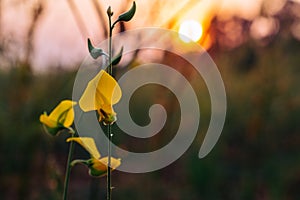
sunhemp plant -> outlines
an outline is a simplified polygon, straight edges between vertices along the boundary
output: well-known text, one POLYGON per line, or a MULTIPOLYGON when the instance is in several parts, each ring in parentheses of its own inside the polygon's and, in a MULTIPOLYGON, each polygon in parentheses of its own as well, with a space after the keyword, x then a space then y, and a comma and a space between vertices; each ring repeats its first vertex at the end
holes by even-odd
POLYGON ((117 82, 112 76, 113 66, 117 65, 120 61, 123 53, 123 48, 121 48, 120 52, 113 57, 112 54, 112 31, 117 23, 130 21, 134 16, 136 9, 136 5, 134 1, 132 7, 126 12, 122 14, 112 24, 112 19, 113 13, 110 6, 107 10, 107 14, 109 21, 109 32, 108 53, 104 52, 102 49, 94 47, 88 38, 88 50, 93 59, 97 59, 101 56, 107 57, 109 63, 104 70, 100 70, 96 76, 91 80, 89 82, 81 97, 78 102, 70 100, 62 100, 53 110, 49 115, 45 112, 40 115, 40 121, 47 133, 55 136, 63 132, 70 134, 66 141, 70 143, 66 169, 63 197, 64 200, 68 199, 67 198, 71 167, 79 163, 87 166, 89 174, 94 177, 100 177, 107 176, 107 200, 111 199, 112 188, 111 183, 111 171, 121 165, 121 159, 111 157, 111 149, 110 142, 108 144, 108 155, 102 158, 95 143, 94 138, 90 137, 80 137, 72 126, 74 122, 74 107, 78 105, 83 112, 97 111, 99 118, 99 123, 103 123, 104 126, 107 126, 107 134, 109 141, 110 141, 113 135, 111 128, 111 126, 117 119, 113 106, 118 103, 122 95, 121 89, 117 82), (90 158, 86 160, 78 159, 73 160, 74 143, 81 145, 90 155, 90 158))

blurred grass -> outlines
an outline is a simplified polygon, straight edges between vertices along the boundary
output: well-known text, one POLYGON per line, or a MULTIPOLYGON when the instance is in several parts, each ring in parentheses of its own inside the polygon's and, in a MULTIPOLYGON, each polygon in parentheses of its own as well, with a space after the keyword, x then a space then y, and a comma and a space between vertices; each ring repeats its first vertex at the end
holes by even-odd
MULTIPOLYGON (((213 57, 222 74, 226 89, 228 101, 228 109, 226 123, 220 139, 214 149, 206 158, 199 160, 197 156, 201 142, 209 121, 209 102, 201 97, 202 120, 199 135, 189 150, 178 161, 159 171, 145 174, 128 174, 116 171, 113 176, 114 194, 114 199, 168 199, 172 200, 183 199, 206 199, 210 200, 219 199, 300 199, 300 193, 298 187, 300 183, 300 130, 299 126, 300 114, 300 73, 299 62, 300 43, 292 39, 283 39, 275 41, 267 47, 262 47, 251 42, 231 51, 219 52, 212 52, 213 57)), ((33 75, 26 65, 14 66, 8 71, 0 71, 0 154, 1 160, 0 199, 59 199, 61 190, 65 164, 67 155, 67 146, 64 141, 65 134, 54 138, 44 133, 38 120, 39 116, 44 110, 49 111, 59 103, 62 99, 71 98, 72 88, 76 72, 65 71, 60 69, 48 74, 33 75)), ((72 172, 70 191, 70 199, 101 199, 105 192, 105 179, 96 180, 88 177, 86 169, 82 166, 76 166, 72 172), (95 185, 101 189, 96 193, 90 193, 95 185)), ((136 100, 132 108, 138 123, 142 124, 148 121, 146 116, 145 101, 136 100)), ((145 147, 144 143, 121 136, 116 142, 126 145, 133 145, 145 147)), ((151 93, 144 94, 135 94, 137 99, 147 98, 147 102, 155 99, 156 92, 153 88, 146 90, 151 93)), ((154 138, 151 144, 158 148, 171 139, 163 136, 154 138)), ((163 93, 159 93, 160 98, 171 99, 174 107, 178 106, 172 96, 163 93)), ((205 86, 195 83, 195 87, 206 90, 205 86)), ((167 111, 171 114, 178 111, 172 107, 167 111)), ((169 133, 166 127, 163 132, 169 133)), ((77 153, 82 151, 76 148, 77 153)))
MULTIPOLYGON (((53 161, 54 158, 49 159, 50 154, 59 154, 67 148, 64 144, 54 144, 58 141, 43 133, 42 127, 39 122, 39 115, 44 111, 50 111, 62 99, 71 97, 71 90, 74 78, 74 73, 60 72, 38 76, 32 75, 27 65, 21 65, 6 72, 1 72, 0 77, 1 92, 0 113, 0 127, 1 171, 1 194, 4 199, 17 199, 25 197, 31 197, 31 195, 42 195, 47 189, 48 185, 52 178, 56 179, 55 171, 53 167, 47 164, 58 161, 53 161), (35 190, 40 187, 40 191, 35 190), (39 181, 45 179, 46 177, 46 181, 39 181)), ((50 197, 52 192, 48 191, 50 197)), ((47 198, 47 194, 46 196, 42 198, 47 198)))

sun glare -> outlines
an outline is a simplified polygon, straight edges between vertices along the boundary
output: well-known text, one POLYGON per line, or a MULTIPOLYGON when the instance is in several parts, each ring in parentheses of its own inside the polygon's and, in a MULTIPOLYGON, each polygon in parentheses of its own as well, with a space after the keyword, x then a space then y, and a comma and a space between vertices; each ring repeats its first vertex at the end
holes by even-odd
POLYGON ((179 31, 179 36, 181 40, 187 43, 192 42, 190 41, 196 42, 201 38, 203 31, 202 27, 200 23, 194 20, 185 20, 180 24, 179 31))

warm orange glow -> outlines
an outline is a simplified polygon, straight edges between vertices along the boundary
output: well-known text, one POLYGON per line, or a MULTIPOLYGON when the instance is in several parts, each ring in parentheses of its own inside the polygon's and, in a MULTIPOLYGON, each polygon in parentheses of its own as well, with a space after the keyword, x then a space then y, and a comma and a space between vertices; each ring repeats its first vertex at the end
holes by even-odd
POLYGON ((183 41, 187 43, 192 41, 195 42, 199 41, 203 33, 203 29, 201 24, 198 22, 194 20, 186 20, 182 22, 179 27, 179 36, 181 39, 183 41))

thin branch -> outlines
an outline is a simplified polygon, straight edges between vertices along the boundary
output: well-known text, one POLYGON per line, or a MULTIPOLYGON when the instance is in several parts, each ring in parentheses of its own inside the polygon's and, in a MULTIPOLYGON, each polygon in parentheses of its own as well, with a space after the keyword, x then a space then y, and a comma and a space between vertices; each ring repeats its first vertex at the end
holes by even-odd
POLYGON ((105 38, 109 37, 108 36, 108 32, 106 28, 105 19, 103 12, 103 10, 101 6, 98 2, 97 0, 93 0, 92 2, 98 16, 100 24, 100 28, 101 27, 104 29, 100 29, 103 31, 104 37, 105 38))
POLYGON ((28 64, 29 64, 30 60, 30 56, 31 56, 34 50, 33 48, 34 48, 32 43, 33 43, 34 36, 38 22, 43 12, 44 8, 43 4, 42 2, 38 2, 35 6, 32 11, 32 16, 31 23, 29 27, 29 29, 27 35, 26 44, 26 48, 25 63, 28 64))
POLYGON ((67 0, 69 6, 71 10, 76 23, 81 34, 84 40, 85 41, 86 41, 86 37, 88 32, 84 22, 76 5, 73 1, 74 0, 67 0))

